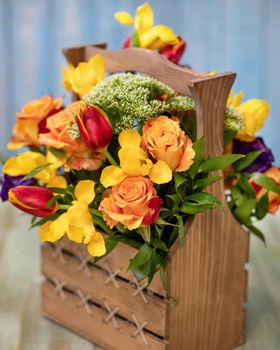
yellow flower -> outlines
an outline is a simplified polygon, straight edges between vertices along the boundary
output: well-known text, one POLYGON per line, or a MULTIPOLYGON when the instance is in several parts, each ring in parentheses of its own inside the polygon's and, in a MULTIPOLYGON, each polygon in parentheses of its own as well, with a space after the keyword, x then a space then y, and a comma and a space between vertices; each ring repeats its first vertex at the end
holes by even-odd
POLYGON ((150 5, 147 3, 145 3, 137 8, 134 20, 128 13, 124 12, 117 12, 114 16, 117 21, 124 25, 129 25, 134 26, 136 32, 138 37, 139 45, 142 48, 150 49, 154 50, 161 49, 169 44, 176 44, 180 41, 177 37, 169 27, 163 25, 159 25, 153 26, 154 19, 153 16, 153 12, 150 5))
POLYGON ((250 99, 245 102, 241 103, 241 101, 244 95, 243 92, 239 92, 238 94, 233 97, 232 93, 230 93, 227 103, 237 109, 242 116, 244 120, 244 129, 237 133, 236 138, 247 142, 252 142, 255 138, 255 133, 262 128, 267 117, 269 113, 270 107, 268 103, 264 100, 258 99, 250 99))
POLYGON ((43 182, 48 182, 51 178, 55 176, 55 170, 53 167, 47 166, 48 162, 46 157, 40 153, 36 152, 27 151, 18 155, 14 157, 9 158, 6 162, 3 167, 3 173, 12 176, 26 175, 35 169, 42 166, 42 170, 33 176, 35 178, 43 182), (44 169, 44 164, 46 166, 44 169))
POLYGON ((100 256, 104 255, 106 251, 105 244, 103 237, 99 232, 97 232, 94 226, 92 216, 89 210, 88 205, 95 199, 95 193, 94 189, 95 183, 90 180, 80 180, 76 186, 74 191, 75 199, 65 213, 61 214, 58 218, 53 221, 48 221, 40 227, 40 237, 42 241, 54 242, 61 238, 66 234, 69 240, 79 243, 83 243, 88 245, 87 248, 90 255, 95 256, 100 256))
POLYGON ((63 80, 63 84, 66 90, 69 91, 73 90, 76 93, 82 98, 82 96, 90 91, 100 82, 104 80, 105 74, 105 63, 103 58, 99 53, 91 58, 88 62, 80 62, 76 68, 72 64, 68 64, 68 70, 62 67, 63 80))
POLYGON ((125 130, 121 132, 118 139, 121 147, 118 154, 120 161, 120 167, 113 165, 107 167, 103 169, 100 180, 102 184, 106 188, 117 184, 124 180, 126 177, 137 176, 148 176, 155 184, 162 184, 171 181, 172 177, 172 171, 168 165, 163 161, 159 160, 154 164, 149 158, 147 153, 140 147, 141 138, 137 130, 125 130))

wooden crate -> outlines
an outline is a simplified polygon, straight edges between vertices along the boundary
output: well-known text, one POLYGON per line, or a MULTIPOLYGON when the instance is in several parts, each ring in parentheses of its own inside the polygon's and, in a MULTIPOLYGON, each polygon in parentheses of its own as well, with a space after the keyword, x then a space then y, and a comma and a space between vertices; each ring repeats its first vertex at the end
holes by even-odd
MULTIPOLYGON (((114 251, 94 265, 83 247, 63 239, 59 243, 42 245, 42 272, 46 279, 42 286, 42 311, 44 316, 70 329, 106 349, 127 350, 133 349, 210 350, 226 350, 235 348, 245 341, 245 309, 247 282, 247 273, 245 266, 248 256, 249 235, 241 229, 240 225, 233 217, 227 205, 224 193, 224 185, 221 181, 210 186, 207 190, 223 203, 225 211, 214 209, 189 219, 185 226, 185 245, 181 248, 176 240, 169 254, 167 277, 168 293, 163 289, 158 275, 147 290, 144 283, 138 283, 131 273, 125 272, 129 259, 136 253, 135 249, 120 243, 114 251)), ((154 52, 140 49, 128 49, 116 51, 107 51, 104 44, 64 49, 68 61, 75 65, 99 53, 104 56, 107 72, 130 71, 143 72, 167 84, 180 93, 193 96, 196 104, 197 136, 205 139, 206 156, 215 156, 223 154, 223 126, 226 100, 235 78, 235 73, 226 73, 213 76, 175 66, 154 52)))

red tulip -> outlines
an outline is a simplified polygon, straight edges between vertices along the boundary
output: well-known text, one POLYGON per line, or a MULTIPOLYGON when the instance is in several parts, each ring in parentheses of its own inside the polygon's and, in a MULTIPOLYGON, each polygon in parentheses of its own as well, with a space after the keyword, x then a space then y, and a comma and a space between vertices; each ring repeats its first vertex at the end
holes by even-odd
POLYGON ((88 148, 97 150, 106 148, 109 144, 112 138, 112 128, 110 123, 106 114, 103 110, 96 106, 92 105, 86 105, 77 116, 76 121, 78 125, 81 136, 82 139, 88 148))
POLYGON ((170 44, 166 46, 162 49, 160 50, 160 54, 164 56, 169 60, 175 64, 178 64, 179 61, 184 52, 186 47, 186 43, 182 38, 178 37, 179 41, 179 43, 174 45, 170 44))
POLYGON ((47 217, 55 213, 58 207, 57 202, 48 207, 47 206, 48 201, 53 197, 52 191, 46 188, 35 186, 18 186, 9 190, 9 200, 14 206, 23 211, 36 216, 41 217, 47 217))

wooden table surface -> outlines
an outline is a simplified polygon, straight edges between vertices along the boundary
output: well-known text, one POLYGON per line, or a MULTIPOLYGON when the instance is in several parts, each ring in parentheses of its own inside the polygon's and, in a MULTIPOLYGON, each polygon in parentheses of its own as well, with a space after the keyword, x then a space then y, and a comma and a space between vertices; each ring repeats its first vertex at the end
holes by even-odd
MULTIPOLYGON (((0 307, 0 350, 96 350, 100 349, 82 338, 59 326, 42 318, 40 314, 40 297, 39 290, 41 278, 40 273, 39 240, 36 230, 28 231, 29 223, 29 217, 12 208, 8 203, 0 204, 0 307)), ((261 224, 267 236, 267 248, 260 242, 253 237, 251 240, 250 261, 248 265, 249 275, 249 287, 247 312, 247 343, 238 350, 280 350, 280 344, 280 213, 276 216, 271 216, 261 224)))

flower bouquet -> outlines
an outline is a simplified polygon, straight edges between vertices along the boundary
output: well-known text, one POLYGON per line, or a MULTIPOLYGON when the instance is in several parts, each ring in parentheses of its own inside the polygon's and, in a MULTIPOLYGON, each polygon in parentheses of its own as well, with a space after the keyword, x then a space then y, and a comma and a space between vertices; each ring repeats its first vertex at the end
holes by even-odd
MULTIPOLYGON (((92 49, 99 52, 76 66, 70 65, 62 70, 64 87, 78 95, 79 99, 65 106, 61 97, 45 96, 26 104, 16 116, 16 122, 8 149, 16 150, 26 146, 28 150, 6 160, 3 165, 2 200, 9 199, 14 206, 32 215, 32 227, 39 226, 41 241, 51 243, 63 241, 66 255, 69 260, 70 277, 66 274, 67 266, 60 269, 58 262, 43 273, 55 284, 55 291, 61 296, 65 295, 63 290, 80 297, 79 306, 85 306, 88 316, 92 316, 90 305, 96 308, 96 319, 92 321, 97 330, 94 335, 89 325, 81 329, 80 323, 86 324, 89 320, 60 301, 51 301, 49 292, 46 315, 107 348, 117 349, 114 344, 115 340, 124 341, 125 347, 165 349, 168 344, 174 349, 182 349, 182 343, 197 349, 201 337, 208 342, 211 333, 196 325, 196 337, 193 331, 186 332, 186 325, 192 320, 206 319, 210 313, 219 311, 216 321, 217 329, 222 330, 226 323, 229 331, 228 340, 218 335, 207 349, 230 348, 243 342, 243 319, 241 315, 245 289, 244 266, 247 256, 247 235, 228 213, 227 203, 233 214, 244 227, 264 240, 263 233, 253 225, 256 219, 262 219, 268 212, 275 213, 280 203, 280 169, 272 164, 274 159, 271 151, 255 133, 261 128, 269 112, 269 106, 265 101, 254 99, 241 103, 242 93, 227 98, 234 76, 211 73, 199 74, 169 63, 158 56, 147 51, 124 50, 126 59, 132 62, 135 53, 158 64, 132 73, 122 65, 124 73, 108 74, 117 70, 105 68, 110 57, 120 69, 118 51, 113 58, 103 49, 92 49), (73 258, 78 251, 66 242, 74 242, 79 247, 85 247, 89 258, 94 256, 94 264, 83 255, 82 262, 98 275, 106 269, 114 286, 123 285, 124 295, 116 294, 106 282, 100 293, 90 297, 82 293, 90 293, 91 279, 75 274, 73 258), (153 78, 162 67, 182 76, 182 87, 188 79, 192 96, 180 93, 168 82, 167 73, 160 80, 153 78), (142 310, 127 291, 131 275, 137 288, 134 296, 139 294, 151 306, 142 310), (126 261, 126 272, 112 271, 105 263, 114 261, 126 261), (106 339, 105 324, 110 326, 114 338, 106 339), (219 154, 215 147, 223 142, 226 154, 219 154), (137 329, 131 333, 124 318, 133 324, 137 329), (100 312, 104 309, 110 314, 106 319, 100 312), (214 303, 211 293, 222 299, 214 303), (240 286, 237 292, 233 291, 234 282, 240 286), (211 133, 219 138, 209 142, 211 133), (209 301, 205 305, 200 301, 203 296, 209 301), (155 281, 159 275, 162 287, 155 281), (228 320, 228 307, 233 314, 228 320), (216 276, 220 276, 220 282, 214 283, 216 276), (71 316, 74 312, 78 316, 75 321, 71 316), (205 284, 208 275, 212 283, 205 284), (229 271, 232 281, 226 280, 229 271), (200 131, 204 122, 204 136, 200 131), (106 294, 106 300, 99 295, 106 294)), ((157 51, 177 64, 186 44, 166 26, 154 26, 151 7, 146 3, 137 9, 135 20, 125 13, 116 13, 116 20, 135 27, 133 35, 126 40, 124 47, 139 47, 157 51)))

